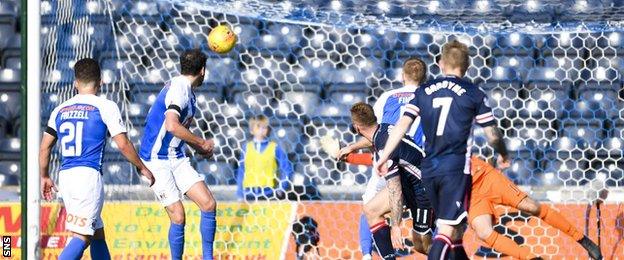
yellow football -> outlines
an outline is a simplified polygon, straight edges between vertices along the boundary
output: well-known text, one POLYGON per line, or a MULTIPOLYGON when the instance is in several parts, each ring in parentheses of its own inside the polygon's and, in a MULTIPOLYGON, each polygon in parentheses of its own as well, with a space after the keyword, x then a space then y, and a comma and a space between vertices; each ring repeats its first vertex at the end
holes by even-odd
POLYGON ((237 35, 233 32, 229 26, 225 25, 219 25, 211 30, 208 36, 208 42, 210 49, 217 53, 226 53, 230 51, 235 45, 237 41, 237 35))

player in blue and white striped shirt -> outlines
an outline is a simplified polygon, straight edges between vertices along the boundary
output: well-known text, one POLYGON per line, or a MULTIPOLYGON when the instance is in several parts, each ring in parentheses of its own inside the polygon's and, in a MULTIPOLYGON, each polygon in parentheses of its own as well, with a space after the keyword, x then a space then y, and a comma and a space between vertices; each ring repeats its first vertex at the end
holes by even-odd
POLYGON ((163 87, 148 114, 140 152, 141 159, 154 174, 156 181, 152 188, 161 203, 165 207, 171 221, 169 232, 169 240, 172 259, 182 259, 184 247, 184 235, 185 213, 181 198, 183 194, 187 196, 199 206, 201 212, 200 231, 202 238, 203 259, 213 259, 213 244, 216 226, 215 214, 216 202, 201 176, 197 172, 191 165, 183 150, 185 144, 189 144, 199 154, 207 157, 211 155, 214 144, 212 140, 207 140, 195 135, 188 129, 196 112, 196 99, 193 90, 201 85, 204 79, 207 56, 197 49, 183 52, 180 57, 181 69, 181 75, 173 78, 163 87))
POLYGON ((53 191, 57 191, 49 175, 49 167, 50 153, 57 140, 60 140, 61 168, 59 174, 59 182, 60 194, 63 199, 67 214, 65 228, 73 233, 73 237, 60 254, 59 259, 64 260, 72 260, 81 258, 86 247, 90 245, 91 256, 97 256, 101 259, 110 259, 110 254, 104 238, 104 232, 101 214, 104 198, 104 191, 101 170, 107 136, 109 133, 121 152, 134 166, 138 167, 140 173, 150 180, 150 186, 155 182, 152 174, 140 160, 132 144, 126 136, 126 127, 121 117, 119 109, 115 103, 102 97, 95 96, 100 88, 101 79, 100 68, 95 60, 87 58, 77 61, 74 66, 75 76, 74 86, 79 93, 61 104, 52 111, 45 132, 42 137, 39 158, 42 192, 44 199, 51 200, 53 191))

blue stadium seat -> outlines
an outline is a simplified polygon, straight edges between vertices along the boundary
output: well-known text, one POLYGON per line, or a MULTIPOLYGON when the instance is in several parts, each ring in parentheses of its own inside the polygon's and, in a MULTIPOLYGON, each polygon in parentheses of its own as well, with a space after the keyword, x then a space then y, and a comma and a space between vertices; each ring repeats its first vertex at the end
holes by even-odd
POLYGON ((579 101, 567 103, 565 107, 565 110, 562 115, 563 117, 570 118, 598 119, 605 119, 612 115, 614 111, 606 111, 601 109, 601 102, 593 100, 577 100, 579 101))
POLYGON ((596 145, 597 149, 595 151, 597 157, 601 158, 605 158, 618 159, 623 157, 624 145, 624 139, 620 138, 615 138, 607 138, 603 139, 600 143, 596 145))
POLYGON ((546 102, 547 111, 554 111, 559 118, 563 114, 563 110, 566 105, 571 102, 569 95, 569 85, 563 85, 557 82, 534 82, 536 83, 529 84, 527 88, 528 94, 529 99, 539 103, 538 108, 545 105, 542 104, 546 102))
POLYGON ((318 108, 320 101, 319 93, 313 92, 290 91, 283 94, 283 99, 288 102, 292 104, 296 104, 300 105, 303 113, 308 115, 312 114, 318 108))
POLYGON ((489 105, 493 108, 493 113, 498 117, 508 117, 512 118, 516 116, 516 108, 522 106, 522 101, 518 97, 519 93, 517 89, 514 84, 504 84, 497 84, 485 85, 488 87, 493 87, 490 89, 484 89, 486 95, 488 96, 487 101, 489 105))
POLYGON ((597 143, 603 140, 606 136, 606 134, 601 121, 596 119, 580 120, 569 119, 563 121, 562 124, 563 135, 580 141, 584 145, 588 145, 591 147, 596 147, 597 143))
POLYGON ((303 127, 300 123, 296 121, 278 120, 271 120, 271 129, 272 139, 276 141, 282 148, 286 153, 291 154, 299 153, 303 150, 300 144, 304 143, 306 136, 302 135, 303 131, 303 127))
POLYGON ((367 74, 366 72, 360 71, 353 69, 336 69, 333 74, 332 72, 332 76, 329 82, 328 83, 338 84, 345 83, 358 83, 362 85, 364 85, 366 80, 366 77, 371 74, 367 74))
POLYGON ((15 186, 19 185, 19 176, 17 175, 3 174, 5 173, 0 172, 0 187, 7 186, 15 186))
POLYGON ((238 167, 226 161, 200 160, 197 164, 197 170, 199 174, 204 176, 205 180, 208 185, 231 185, 236 184, 236 174, 235 169, 238 167))
MULTIPOLYGON (((611 48, 603 50, 596 50, 593 54, 592 52, 591 58, 588 63, 590 68, 611 68, 618 72, 619 75, 622 75, 624 72, 624 55, 615 53, 611 54, 605 53, 612 49, 611 48)), ((606 72, 605 75, 606 77, 606 72)))
POLYGON ((620 76, 617 69, 612 66, 608 66, 606 67, 591 67, 587 70, 583 70, 581 74, 581 78, 586 81, 603 82, 616 82, 620 80, 620 76))
POLYGON ((341 184, 349 186, 356 185, 366 185, 372 174, 377 174, 373 172, 372 167, 362 165, 358 165, 346 164, 346 170, 343 174, 341 180, 341 184))
POLYGON ((7 175, 20 175, 20 161, 6 161, 2 160, 4 161, 0 161, 0 173, 7 175))
POLYGON ((547 120, 535 120, 517 119, 512 122, 513 127, 514 131, 513 130, 512 136, 519 138, 525 142, 529 141, 534 142, 542 146, 555 140, 557 136, 557 131, 553 128, 551 123, 547 120))
POLYGON ((536 161, 533 159, 529 160, 522 158, 516 158, 512 153, 512 162, 510 167, 504 171, 504 174, 510 178, 513 182, 519 185, 539 185, 539 179, 536 177, 539 176, 541 172, 537 165, 536 161))
POLYGON ((20 117, 21 105, 21 98, 20 100, 21 95, 19 91, 7 91, 0 89, 0 111, 2 111, 2 114, 0 114, 0 118, 4 118, 5 120, 10 121, 16 120, 20 117))
POLYGON ((612 160, 596 161, 592 163, 590 172, 592 176, 597 180, 601 180, 605 182, 606 186, 616 187, 620 187, 624 186, 624 163, 616 157, 616 161, 612 160))
POLYGON ((363 91, 337 91, 331 92, 330 97, 331 102, 338 104, 346 105, 349 106, 354 104, 358 102, 366 102, 367 98, 366 90, 361 90, 363 91))
MULTIPOLYGON (((584 47, 585 41, 583 35, 576 33, 569 33, 563 32, 558 34, 544 35, 544 45, 541 49, 541 51, 545 56, 556 55, 563 55, 567 54, 571 56, 575 54, 583 54, 584 52, 578 53, 584 47)), ((582 57, 584 55, 578 55, 578 57, 582 57)))
POLYGON ((584 159, 585 157, 583 153, 584 149, 581 147, 580 142, 576 139, 563 136, 565 137, 560 137, 554 140, 545 150, 545 157, 552 158, 559 158, 566 159, 571 158, 577 160, 584 159))
POLYGON ((319 104, 318 109, 315 110, 311 116, 332 117, 349 117, 350 115, 350 111, 349 113, 350 106, 343 105, 331 103, 332 102, 323 102, 319 104))
POLYGON ((233 93, 233 99, 234 103, 238 104, 245 109, 256 111, 262 111, 264 108, 269 107, 272 102, 271 98, 274 98, 274 92, 265 92, 267 91, 261 92, 241 91, 233 93))
POLYGON ((322 185, 337 185, 340 178, 340 174, 335 171, 331 170, 331 169, 335 168, 335 162, 331 160, 310 159, 306 160, 301 160, 296 163, 295 170, 297 173, 301 173, 308 178, 313 182, 322 185))
POLYGON ((267 30, 267 31, 263 33, 258 35, 259 39, 254 46, 260 49, 264 50, 286 52, 284 53, 295 51, 300 48, 301 45, 299 44, 302 39, 302 33, 303 27, 299 26, 283 24, 269 24, 267 30))
MULTIPOLYGON (((526 75, 530 69, 536 66, 536 62, 534 58, 530 56, 519 56, 514 55, 510 56, 493 56, 493 65, 497 67, 510 68, 517 72, 517 75, 512 74, 512 76, 518 76, 519 79, 526 78, 526 75)), ((496 73, 493 72, 493 78, 496 73)), ((502 76, 507 76, 506 74, 502 76)))
POLYGON ((0 50, 6 48, 9 44, 9 40, 11 40, 16 33, 15 32, 15 25, 11 23, 0 23, 0 35, 2 36, 0 39, 0 50))
POLYGON ((299 82, 310 83, 319 83, 314 81, 322 80, 327 83, 330 83, 334 72, 336 69, 335 64, 330 61, 325 59, 315 58, 302 58, 298 60, 302 70, 299 72, 304 80, 299 82), (306 81, 305 79, 310 79, 306 81))
POLYGON ((565 71, 556 67, 537 67, 529 70, 527 77, 524 82, 531 84, 547 84, 554 85, 556 84, 561 85, 562 83, 569 84, 569 82, 565 79, 568 79, 565 71))
POLYGON ((433 43, 433 35, 425 33, 401 33, 399 36, 399 41, 395 47, 396 50, 402 50, 408 53, 419 52, 426 51, 428 47, 433 43))
POLYGON ((139 176, 136 172, 135 168, 128 162, 124 161, 111 161, 102 163, 102 174, 103 180, 105 184, 127 184, 125 185, 134 184, 138 184, 141 182, 139 176))
POLYGON ((259 30, 256 25, 246 24, 237 24, 239 25, 234 25, 233 28, 234 32, 238 35, 239 44, 243 46, 253 46, 255 42, 259 41, 260 39, 260 35, 259 30))
POLYGON ((612 130, 610 134, 611 137, 617 138, 624 139, 624 119, 620 118, 616 118, 614 121, 612 130))
POLYGON ((576 186, 583 185, 588 182, 591 178, 588 173, 588 162, 583 160, 565 159, 556 159, 554 158, 545 160, 545 166, 542 178, 542 183, 545 185, 563 185, 576 186))
MULTIPOLYGON (((345 143, 350 143, 355 141, 356 134, 351 132, 349 123, 351 118, 343 117, 315 117, 310 124, 306 125, 306 132, 309 136, 317 138, 321 138, 322 136, 329 135, 340 140, 345 143)), ((305 147, 306 151, 313 152, 318 151, 319 148, 317 140, 310 140, 308 144, 305 147)))
MULTIPOLYGON (((496 66, 496 67, 491 68, 490 77, 487 81, 504 82, 515 82, 520 81, 527 72, 524 70, 524 74, 520 74, 518 73, 518 69, 511 67, 500 66, 496 66)), ((485 75, 480 75, 486 78, 488 77, 485 75)), ((487 71, 489 69, 483 69, 487 71)))
POLYGON ((532 52, 536 46, 531 36, 522 33, 516 32, 512 32, 512 33, 501 35, 497 37, 496 43, 492 51, 495 55, 506 54, 526 55, 532 52))
MULTIPOLYGON (((211 83, 222 84, 226 84, 236 81, 240 76, 237 61, 229 57, 221 57, 219 58, 211 57, 207 59, 206 72, 204 82, 211 83)), ((178 66, 179 62, 175 60, 176 66, 178 66)))
POLYGON ((595 83, 591 83, 581 84, 578 88, 578 96, 580 100, 586 100, 596 102, 601 110, 605 111, 608 118, 619 116, 618 115, 618 92, 621 88, 621 84, 595 83))

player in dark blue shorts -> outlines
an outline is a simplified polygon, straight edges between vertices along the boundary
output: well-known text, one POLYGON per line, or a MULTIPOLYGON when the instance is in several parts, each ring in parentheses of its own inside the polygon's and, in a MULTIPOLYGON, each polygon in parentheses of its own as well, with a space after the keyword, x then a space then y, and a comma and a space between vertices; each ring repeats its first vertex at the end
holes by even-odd
POLYGON ((406 107, 404 114, 391 133, 384 152, 375 167, 380 174, 386 174, 386 163, 416 117, 420 116, 425 138, 425 149, 426 155, 421 165, 422 179, 436 214, 437 220, 436 225, 438 229, 427 259, 468 259, 462 245, 461 238, 465 229, 471 186, 470 163, 470 139, 473 121, 483 127, 490 144, 499 155, 499 167, 507 167, 509 164, 506 147, 490 108, 485 104, 486 95, 478 87, 462 78, 469 66, 468 47, 457 41, 451 41, 443 47, 439 66, 445 76, 425 83, 415 91, 415 97, 406 107))
MULTIPOLYGON (((413 232, 419 235, 414 235, 414 246, 420 248, 422 253, 426 253, 431 241, 433 218, 433 211, 427 195, 420 179, 422 174, 418 168, 424 156, 424 152, 410 137, 406 135, 395 151, 391 154, 389 162, 389 172, 385 177, 387 184, 386 188, 376 195, 368 205, 385 205, 381 207, 371 208, 365 206, 364 210, 369 223, 377 249, 383 259, 395 259, 394 248, 402 248, 402 241, 399 223, 400 223, 404 202, 411 212, 413 220, 413 232), (383 216, 390 211, 390 226, 387 225, 383 216), (389 195, 382 195, 386 189, 389 195), (376 204, 374 200, 382 200, 376 204)), ((392 126, 387 124, 378 124, 372 107, 366 103, 360 102, 352 106, 351 111, 353 130, 371 142, 376 157, 382 152, 392 126)))

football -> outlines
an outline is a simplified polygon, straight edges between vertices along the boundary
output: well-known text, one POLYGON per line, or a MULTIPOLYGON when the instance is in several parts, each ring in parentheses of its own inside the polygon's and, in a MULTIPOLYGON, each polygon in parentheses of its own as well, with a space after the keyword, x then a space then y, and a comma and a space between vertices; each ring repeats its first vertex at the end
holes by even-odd
POLYGON ((237 41, 237 35, 233 32, 229 26, 225 25, 219 25, 210 32, 208 36, 208 41, 210 49, 215 52, 221 54, 229 52, 235 45, 237 41))

